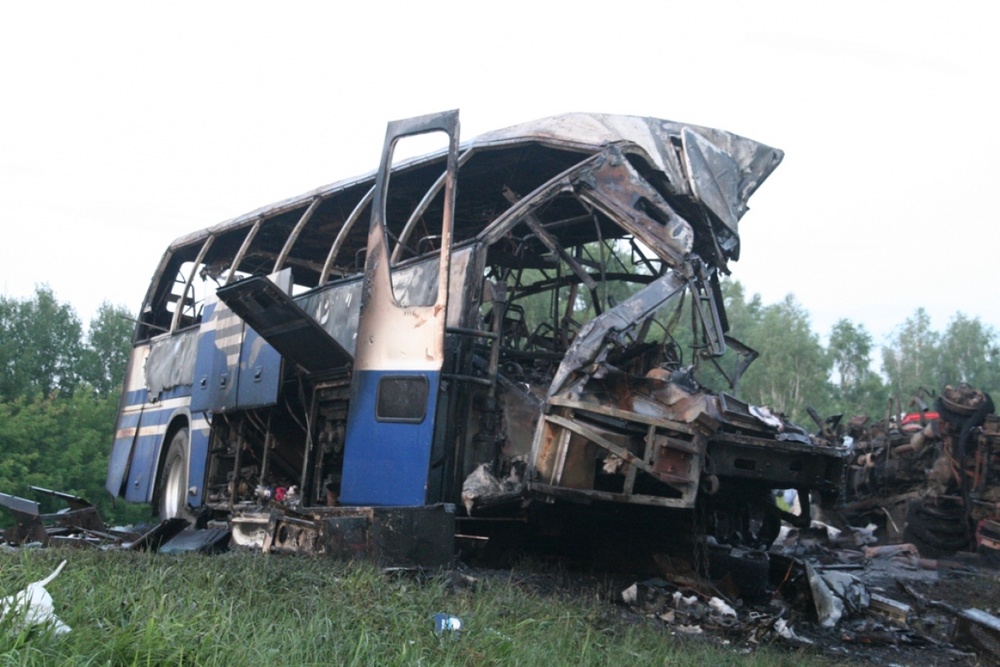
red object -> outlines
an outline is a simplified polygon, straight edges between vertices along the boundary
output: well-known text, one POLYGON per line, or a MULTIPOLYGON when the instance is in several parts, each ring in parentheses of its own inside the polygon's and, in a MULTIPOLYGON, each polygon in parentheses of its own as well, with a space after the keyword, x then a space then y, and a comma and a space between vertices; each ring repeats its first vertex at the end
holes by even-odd
MULTIPOLYGON (((915 422, 919 423, 921 420, 921 413, 909 413, 904 415, 900 423, 904 425, 915 422)), ((922 414, 926 421, 931 421, 938 420, 940 416, 937 412, 927 412, 922 414)))
POLYGON ((989 549, 995 551, 1000 551, 1000 523, 995 519, 981 519, 977 525, 976 535, 977 549, 989 549))
POLYGON ((284 500, 286 495, 286 491, 287 491, 285 487, 277 487, 274 493, 274 497, 276 501, 280 502, 284 500))

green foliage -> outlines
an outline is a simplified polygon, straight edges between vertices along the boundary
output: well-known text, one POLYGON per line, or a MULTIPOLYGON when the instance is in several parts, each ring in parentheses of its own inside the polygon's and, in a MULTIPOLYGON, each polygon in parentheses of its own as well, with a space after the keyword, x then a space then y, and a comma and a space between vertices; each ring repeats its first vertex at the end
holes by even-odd
POLYGON ((740 393, 742 399, 767 405, 785 413, 797 422, 810 425, 804 407, 812 405, 823 416, 842 412, 847 415, 866 414, 876 419, 884 416, 890 396, 899 397, 905 405, 917 393, 937 393, 946 384, 965 382, 987 391, 1000 390, 1000 337, 994 329, 958 312, 943 333, 932 330, 929 315, 922 307, 895 330, 882 350, 882 377, 871 367, 875 343, 865 327, 842 318, 833 326, 825 351, 809 326, 808 315, 790 294, 777 304, 764 305, 759 294, 748 298, 741 283, 727 280, 722 283, 731 334, 760 351, 760 357, 745 375, 740 393))
POLYGON ((905 401, 922 390, 936 394, 944 385, 965 382, 987 391, 1000 390, 1000 338, 993 328, 983 324, 978 318, 971 319, 960 312, 952 318, 943 334, 931 330, 929 314, 919 307, 913 315, 895 330, 883 352, 883 368, 894 394, 905 401))
POLYGON ((836 376, 836 382, 833 386, 833 399, 837 410, 845 413, 849 416, 856 414, 866 414, 876 419, 881 417, 886 408, 889 391, 880 376, 871 369, 871 358, 874 346, 872 336, 863 325, 856 325, 845 319, 841 319, 832 327, 828 347, 828 351, 836 376))
POLYGON ((923 308, 919 308, 903 324, 896 328, 890 338, 888 345, 883 348, 883 370, 887 377, 893 394, 904 399, 914 395, 923 389, 933 392, 938 388, 940 373, 938 351, 941 335, 931 329, 930 316, 923 308))
MULTIPOLYGON (((0 435, 0 492, 37 499, 45 512, 55 511, 66 506, 61 501, 29 491, 31 485, 84 497, 97 506, 106 520, 123 522, 138 518, 136 508, 120 504, 116 508, 104 487, 109 452, 113 438, 120 386, 130 346, 131 328, 126 310, 103 304, 84 341, 79 318, 69 305, 57 303, 50 288, 40 286, 32 298, 21 300, 0 297, 0 435)), ((0 510, 0 525, 6 525, 6 510, 0 510)))
POLYGON ((60 396, 69 396, 83 382, 102 394, 115 392, 122 379, 130 348, 134 323, 129 310, 104 302, 91 322, 85 338, 79 317, 69 304, 58 303, 50 287, 40 285, 32 298, 21 300, 0 296, 0 400, 10 401, 19 397, 48 396, 54 393, 60 396))
POLYGON ((105 302, 100 305, 97 315, 90 322, 86 345, 82 353, 80 375, 81 379, 102 394, 117 392, 121 386, 131 348, 132 335, 135 325, 131 313, 127 309, 105 302))
POLYGON ((777 304, 763 305, 759 294, 746 301, 742 286, 737 282, 727 281, 724 286, 731 335, 755 348, 760 354, 760 359, 749 368, 741 380, 740 393, 744 400, 783 412, 794 421, 805 423, 808 418, 806 408, 812 406, 823 414, 831 408, 831 386, 829 380, 831 362, 820 343, 819 338, 810 328, 808 312, 790 294, 777 304))
POLYGON ((1000 390, 1000 335, 991 327, 984 325, 978 317, 971 319, 961 313, 957 313, 950 321, 941 340, 939 352, 940 385, 966 382, 975 387, 995 391, 1000 390))
POLYGON ((839 378, 839 386, 842 392, 847 392, 852 388, 861 384, 867 376, 871 374, 870 361, 873 344, 872 338, 863 325, 855 325, 848 320, 842 318, 834 326, 831 332, 828 349, 839 378))
POLYGON ((0 441, 3 453, 0 457, 0 489, 5 493, 40 500, 43 511, 50 512, 66 507, 62 501, 29 491, 29 486, 36 486, 80 496, 95 504, 106 520, 116 522, 136 519, 135 507, 128 511, 126 504, 113 506, 111 496, 103 489, 118 402, 117 395, 109 394, 103 395, 81 390, 68 397, 55 396, 18 399, 0 404, 0 441))
POLYGON ((79 367, 83 346, 81 341, 82 324, 70 305, 57 303, 51 288, 39 285, 32 299, 20 300, 0 296, 0 399, 5 400, 38 394, 45 395, 55 392, 64 395, 70 394, 79 381, 79 367))

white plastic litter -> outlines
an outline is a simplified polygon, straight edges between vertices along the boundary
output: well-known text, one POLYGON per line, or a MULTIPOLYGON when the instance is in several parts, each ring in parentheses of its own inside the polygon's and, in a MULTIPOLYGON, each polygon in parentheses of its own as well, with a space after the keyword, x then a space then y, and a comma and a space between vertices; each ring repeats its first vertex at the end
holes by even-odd
POLYGON ((49 576, 42 580, 30 584, 15 595, 6 597, 0 602, 0 620, 5 619, 8 613, 17 614, 19 622, 18 630, 30 625, 50 624, 56 634, 64 634, 70 632, 71 628, 63 623, 55 614, 52 598, 45 587, 54 580, 66 564, 65 559, 49 576))
POLYGON ((673 592, 673 598, 675 607, 686 606, 694 606, 698 601, 698 597, 695 595, 685 597, 678 591, 673 592))
POLYGON ((814 642, 806 638, 800 636, 795 633, 786 619, 779 618, 774 624, 774 628, 782 638, 791 642, 796 645, 813 645, 814 642))
POLYGON ((635 605, 638 600, 638 585, 633 583, 633 584, 623 591, 621 595, 624 603, 628 605, 635 605))
POLYGON ((717 597, 712 597, 709 601, 709 606, 717 613, 723 616, 730 616, 736 619, 737 615, 735 610, 723 600, 717 597))

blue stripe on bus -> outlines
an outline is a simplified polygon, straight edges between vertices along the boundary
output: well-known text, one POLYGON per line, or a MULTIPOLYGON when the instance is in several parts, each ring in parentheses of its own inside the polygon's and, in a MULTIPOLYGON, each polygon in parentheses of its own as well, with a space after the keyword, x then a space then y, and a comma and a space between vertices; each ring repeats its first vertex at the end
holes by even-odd
POLYGON ((141 412, 137 410, 136 411, 127 413, 122 413, 118 420, 116 431, 119 430, 137 427, 139 423, 141 412))
POLYGON ((148 399, 148 390, 145 388, 135 390, 127 391, 124 398, 124 405, 127 407, 146 403, 148 399))

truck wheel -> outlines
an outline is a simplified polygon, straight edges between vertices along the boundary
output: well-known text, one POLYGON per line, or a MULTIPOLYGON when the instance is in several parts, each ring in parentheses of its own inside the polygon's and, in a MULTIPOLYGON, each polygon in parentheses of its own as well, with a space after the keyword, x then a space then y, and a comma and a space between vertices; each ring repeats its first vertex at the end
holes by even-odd
POLYGON ((160 519, 163 520, 177 517, 191 519, 187 504, 188 492, 188 454, 189 432, 188 428, 181 428, 174 435, 169 445, 159 479, 159 500, 158 507, 160 519))
POLYGON ((915 545, 924 557, 937 558, 970 548, 970 528, 963 522, 964 510, 957 505, 935 507, 926 505, 920 500, 914 500, 909 505, 906 517, 906 525, 904 531, 904 539, 915 545))

